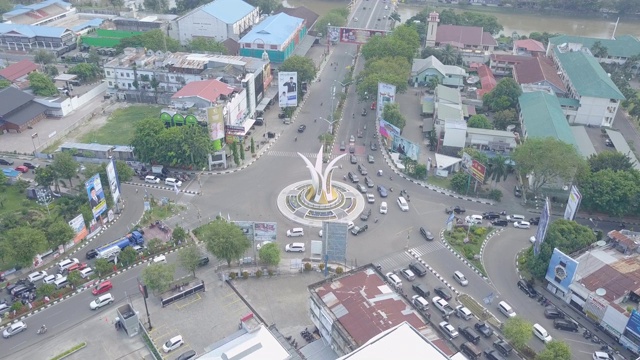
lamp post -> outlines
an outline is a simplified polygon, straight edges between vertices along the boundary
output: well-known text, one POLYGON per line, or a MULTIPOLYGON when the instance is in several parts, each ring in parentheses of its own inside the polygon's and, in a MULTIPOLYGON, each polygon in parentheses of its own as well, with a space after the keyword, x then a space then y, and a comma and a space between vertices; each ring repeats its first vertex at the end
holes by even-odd
POLYGON ((34 156, 36 155, 37 149, 35 145, 35 143, 34 139, 39 136, 37 132, 31 135, 32 142, 34 149, 34 156))
POLYGON ((330 51, 330 29, 331 25, 329 22, 327 25, 327 56, 329 55, 330 51))

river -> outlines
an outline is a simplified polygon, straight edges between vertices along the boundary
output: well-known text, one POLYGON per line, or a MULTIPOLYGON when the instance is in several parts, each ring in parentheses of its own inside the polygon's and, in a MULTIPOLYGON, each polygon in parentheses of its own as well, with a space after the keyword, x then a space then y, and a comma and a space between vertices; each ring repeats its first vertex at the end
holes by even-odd
MULTIPOLYGON (((602 17, 573 16, 566 14, 547 14, 525 13, 512 9, 495 7, 475 6, 466 6, 462 11, 475 11, 492 14, 504 28, 502 34, 510 36, 514 31, 523 36, 533 32, 544 32, 605 38, 610 38, 613 34, 616 20, 616 16, 602 17)), ((286 6, 304 6, 321 15, 321 16, 334 8, 345 6, 344 3, 326 0, 286 0, 282 3, 286 6)), ((621 19, 616 30, 617 35, 630 34, 640 38, 640 21, 633 19, 621 19)), ((397 8, 403 22, 418 13, 424 6, 401 5, 397 8)), ((438 10, 437 6, 432 9, 438 10)))

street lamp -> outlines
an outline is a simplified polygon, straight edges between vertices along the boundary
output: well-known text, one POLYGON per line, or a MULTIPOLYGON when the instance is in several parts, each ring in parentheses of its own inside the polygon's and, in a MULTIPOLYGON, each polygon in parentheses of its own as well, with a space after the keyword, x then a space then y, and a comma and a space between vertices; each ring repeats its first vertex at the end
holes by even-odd
POLYGON ((41 205, 45 207, 46 207, 49 216, 50 216, 50 212, 49 205, 52 201, 52 197, 48 189, 42 188, 40 188, 36 190, 37 202, 41 205))
POLYGON ((31 135, 32 142, 34 149, 34 156, 36 155, 37 149, 35 145, 35 143, 34 138, 38 137, 38 133, 37 132, 31 135))

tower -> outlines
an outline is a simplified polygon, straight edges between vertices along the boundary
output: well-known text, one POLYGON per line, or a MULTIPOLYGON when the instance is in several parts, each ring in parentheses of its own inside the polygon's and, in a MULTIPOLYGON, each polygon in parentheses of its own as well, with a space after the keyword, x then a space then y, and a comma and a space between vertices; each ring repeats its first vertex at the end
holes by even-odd
POLYGON ((436 39, 437 29, 439 21, 439 15, 436 11, 429 13, 427 21, 427 26, 426 45, 432 47, 436 45, 436 39))

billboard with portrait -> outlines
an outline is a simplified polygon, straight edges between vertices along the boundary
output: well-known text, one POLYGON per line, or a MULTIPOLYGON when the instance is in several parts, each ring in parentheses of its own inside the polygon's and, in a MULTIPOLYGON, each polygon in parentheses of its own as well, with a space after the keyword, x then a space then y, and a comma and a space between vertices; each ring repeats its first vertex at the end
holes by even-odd
POLYGON ((232 223, 236 225, 241 229, 243 233, 247 238, 248 240, 253 241, 254 241, 254 223, 251 221, 233 221, 232 223))
POLYGON ((224 116, 223 105, 219 105, 207 108, 207 118, 211 140, 216 140, 224 138, 225 134, 224 129, 224 116))
POLYGON ((393 137, 392 150, 400 154, 408 157, 416 161, 418 160, 419 148, 417 144, 413 143, 406 139, 398 135, 393 137))
POLYGON ((115 164, 115 160, 111 158, 111 161, 107 164, 106 169, 107 176, 109 183, 109 185, 114 203, 117 203, 120 197, 120 189, 119 180, 117 174, 117 170, 115 164))
POLYGON ((564 219, 569 220, 573 220, 578 209, 581 201, 581 194, 576 186, 572 184, 571 189, 564 214, 564 219))
POLYGON ((94 219, 100 216, 106 209, 106 201, 101 183, 99 174, 96 174, 89 179, 85 182, 85 186, 89 200, 94 219))
POLYGON ((339 29, 340 43, 359 44, 365 44, 371 37, 378 36, 382 36, 386 35, 388 31, 380 30, 363 29, 342 27, 339 29))
POLYGON ((396 90, 396 86, 394 85, 383 83, 378 83, 377 105, 376 110, 376 118, 381 120, 384 107, 388 104, 395 103, 396 90))
POLYGON ((579 263, 556 248, 555 247, 549 263, 545 279, 565 293, 569 291, 568 287, 573 281, 576 274, 579 263))
POLYGON ((75 234, 73 241, 76 244, 80 242, 85 238, 86 238, 89 233, 83 218, 82 213, 74 218, 70 222, 69 220, 69 225, 73 230, 75 234))
POLYGON ((278 85, 279 105, 281 108, 288 107, 296 107, 298 104, 298 90, 297 86, 298 82, 297 77, 297 72, 278 72, 278 85))
POLYGON ((550 210, 551 208, 548 196, 545 201, 545 206, 544 206, 540 215, 540 219, 535 237, 534 248, 534 256, 537 256, 540 252, 541 246, 545 239, 547 231, 550 221, 550 210))
POLYGON ((277 234, 277 222, 254 222, 254 241, 275 241, 277 234))
POLYGON ((380 119, 379 124, 379 129, 380 135, 386 138, 390 142, 392 141, 395 136, 400 136, 400 129, 397 127, 389 123, 382 119, 380 119))

